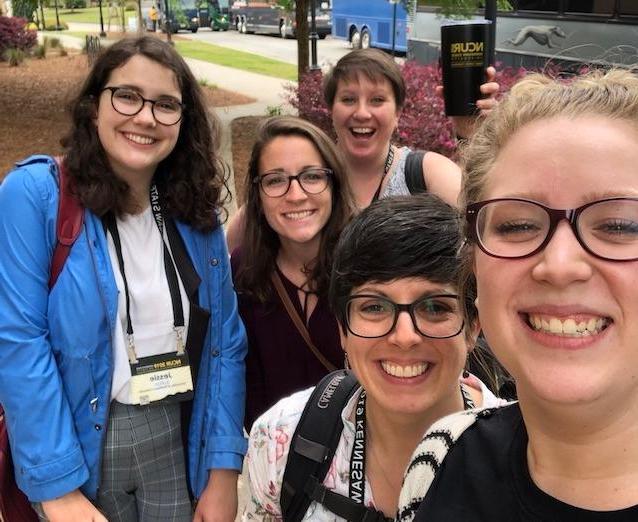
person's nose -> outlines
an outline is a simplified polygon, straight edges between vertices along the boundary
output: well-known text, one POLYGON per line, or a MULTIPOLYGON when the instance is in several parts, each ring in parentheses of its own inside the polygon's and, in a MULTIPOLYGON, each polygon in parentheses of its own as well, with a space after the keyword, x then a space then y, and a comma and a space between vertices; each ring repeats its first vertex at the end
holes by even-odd
POLYGON ((410 314, 406 311, 400 311, 394 328, 390 334, 388 340, 393 344, 402 349, 410 349, 421 341, 422 337, 416 329, 410 314))
POLYGON ((364 120, 368 119, 372 116, 368 105, 365 100, 359 100, 356 106, 354 115, 356 119, 364 120))
POLYGON ((155 127, 158 124, 153 113, 153 103, 147 100, 143 102, 143 106, 141 110, 134 116, 134 120, 137 124, 155 127))
POLYGON ((592 276, 593 270, 591 263, 591 255, 586 252, 576 237, 574 232, 566 220, 562 220, 557 226, 553 236, 544 249, 539 255, 538 260, 532 271, 532 275, 536 280, 545 282, 560 288, 565 287, 572 283, 585 281, 592 276))
POLYGON ((289 189, 285 196, 287 200, 296 202, 305 200, 308 196, 301 186, 299 179, 291 179, 289 189))

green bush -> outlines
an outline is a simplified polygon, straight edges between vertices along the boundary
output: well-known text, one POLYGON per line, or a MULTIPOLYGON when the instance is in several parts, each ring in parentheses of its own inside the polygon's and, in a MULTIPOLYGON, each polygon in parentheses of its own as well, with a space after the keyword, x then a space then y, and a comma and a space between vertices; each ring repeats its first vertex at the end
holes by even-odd
POLYGON ((62 20, 60 20, 60 24, 59 28, 56 24, 56 22, 55 18, 51 19, 46 19, 45 22, 45 30, 50 31, 64 30, 68 30, 68 24, 62 20))
POLYGON ((10 48, 5 50, 4 54, 4 58, 12 67, 20 65, 24 60, 27 54, 21 49, 14 48, 10 48))
POLYGON ((87 6, 87 1, 85 0, 64 0, 63 4, 65 9, 77 9, 86 8, 87 6))
POLYGON ((39 59, 43 59, 46 57, 47 47, 46 40, 43 44, 37 45, 33 51, 33 55, 34 57, 39 59))

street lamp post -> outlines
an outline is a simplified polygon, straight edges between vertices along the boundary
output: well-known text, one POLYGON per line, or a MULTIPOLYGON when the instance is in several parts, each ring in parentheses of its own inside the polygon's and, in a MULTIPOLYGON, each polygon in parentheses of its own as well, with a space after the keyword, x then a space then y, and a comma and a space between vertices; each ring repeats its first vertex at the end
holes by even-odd
POLYGON ((316 28, 316 0, 311 0, 310 8, 311 10, 311 31, 309 36, 311 45, 311 63, 310 70, 316 70, 320 69, 317 63, 317 44, 318 36, 316 28))
POLYGON ((392 31, 392 54, 393 58, 395 56, 396 36, 396 20, 397 8, 397 4, 399 0, 389 0, 391 1, 389 2, 393 4, 393 8, 392 31))
POLYGON ((102 7, 102 0, 99 0, 99 6, 100 26, 100 31, 99 36, 103 38, 107 36, 104 30, 104 25, 102 7))
POLYGON ((489 29, 489 38, 488 57, 488 61, 490 65, 494 65, 495 59, 495 45, 496 31, 497 11, 496 0, 486 0, 485 7, 485 18, 491 21, 489 29))

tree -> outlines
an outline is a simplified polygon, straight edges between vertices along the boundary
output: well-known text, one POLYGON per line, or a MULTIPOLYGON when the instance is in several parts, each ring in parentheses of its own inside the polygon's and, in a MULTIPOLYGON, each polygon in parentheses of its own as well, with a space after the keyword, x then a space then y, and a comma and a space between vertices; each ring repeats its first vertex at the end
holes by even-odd
POLYGON ((37 0, 13 0, 13 16, 27 19, 29 21, 33 21, 33 14, 37 7, 37 0))
MULTIPOLYGON (((468 18, 474 15, 476 9, 484 6, 485 2, 481 0, 406 0, 412 3, 416 2, 418 5, 439 7, 439 14, 444 17, 449 18, 468 18)), ((512 11, 512 6, 508 0, 497 0, 497 9, 505 11, 512 11)))

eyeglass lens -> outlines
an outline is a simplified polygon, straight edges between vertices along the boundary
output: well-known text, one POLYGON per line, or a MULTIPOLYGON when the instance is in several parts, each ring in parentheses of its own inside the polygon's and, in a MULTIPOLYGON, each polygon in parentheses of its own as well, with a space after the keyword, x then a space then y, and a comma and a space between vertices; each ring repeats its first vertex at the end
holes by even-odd
MULTIPOLYGON (((408 310, 412 319, 415 329, 424 336, 435 338, 448 338, 456 335, 461 331, 463 324, 457 296, 442 295, 440 296, 430 296, 416 301, 408 306, 408 310)), ((352 296, 348 301, 347 316, 348 328, 354 335, 371 338, 384 336, 390 333, 395 327, 400 311, 400 306, 383 297, 370 295, 352 296)))
POLYGON ((310 194, 317 194, 322 192, 327 188, 330 170, 321 168, 309 168, 300 172, 295 176, 290 176, 282 172, 272 172, 262 175, 259 180, 261 186, 266 195, 273 197, 280 197, 287 193, 293 179, 297 179, 304 191, 310 194))
POLYGON ((139 113, 142 109, 145 101, 151 102, 153 115, 158 122, 165 125, 174 125, 182 118, 182 105, 178 102, 170 98, 154 100, 147 100, 134 90, 122 88, 111 89, 111 100, 114 109, 121 114, 131 116, 139 113))
MULTIPOLYGON (((510 200, 489 202, 479 210, 476 223, 476 232, 481 245, 491 254, 503 257, 522 257, 530 254, 543 245, 552 230, 550 213, 542 206, 533 202, 510 200)), ((630 199, 607 199, 576 209, 576 222, 575 231, 581 244, 593 254, 602 258, 612 260, 629 260, 638 258, 638 200, 630 199)))

